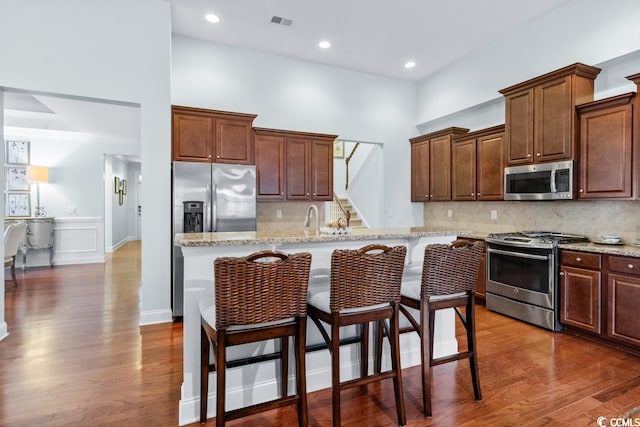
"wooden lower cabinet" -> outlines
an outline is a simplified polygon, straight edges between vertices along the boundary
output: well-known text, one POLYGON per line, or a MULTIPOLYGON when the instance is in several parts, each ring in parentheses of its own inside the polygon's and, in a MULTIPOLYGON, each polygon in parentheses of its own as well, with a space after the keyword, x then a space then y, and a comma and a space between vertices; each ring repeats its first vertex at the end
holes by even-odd
POLYGON ((561 271, 560 291, 561 297, 561 310, 560 317, 561 323, 599 334, 601 333, 601 273, 598 271, 562 266, 561 271))
POLYGON ((636 258, 609 256, 609 271, 607 278, 608 305, 607 310, 607 338, 640 347, 640 259, 636 258))
POLYGON ((561 250, 560 283, 560 319, 562 324, 573 329, 588 332, 596 335, 605 340, 635 352, 640 350, 640 323, 638 314, 640 305, 640 258, 561 250))
POLYGON ((602 255, 598 254, 569 251, 562 250, 560 258, 561 259, 560 276, 560 320, 563 324, 598 334, 602 333, 601 312, 602 299, 601 290, 601 277, 602 255))

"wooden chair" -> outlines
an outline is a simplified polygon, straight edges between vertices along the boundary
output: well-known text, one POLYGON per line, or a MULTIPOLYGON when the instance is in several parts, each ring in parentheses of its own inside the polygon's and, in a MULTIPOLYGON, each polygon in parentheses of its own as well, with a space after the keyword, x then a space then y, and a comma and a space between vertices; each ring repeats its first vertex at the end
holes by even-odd
MULTIPOLYGON (((402 329, 400 333, 416 331, 421 339, 423 407, 425 416, 431 417, 431 390, 430 367, 465 358, 469 359, 475 399, 481 401, 481 394, 477 362, 475 328, 475 291, 481 257, 484 249, 482 242, 472 242, 464 240, 458 240, 449 245, 440 244, 428 245, 425 250, 421 276, 411 278, 410 274, 402 283, 400 311, 409 319, 410 326, 402 329), (453 307, 466 330, 467 351, 433 359, 433 344, 435 311, 453 307), (406 307, 419 310, 419 319, 415 319, 406 307), (465 315, 461 314, 460 307, 465 307, 465 315)), ((377 335, 376 371, 380 370, 382 334, 377 335)))
POLYGON ((20 243, 25 236, 27 225, 25 222, 20 222, 16 223, 13 223, 7 226, 4 231, 4 268, 10 267, 12 279, 16 286, 18 285, 15 270, 15 260, 20 243))
POLYGON ((207 416, 208 376, 210 372, 217 370, 216 409, 216 426, 224 426, 226 421, 291 404, 297 404, 299 426, 308 426, 308 417, 306 393, 305 347, 306 343, 306 297, 311 259, 311 253, 286 254, 272 251, 262 251, 241 258, 223 257, 214 261, 215 279, 215 305, 207 307, 201 306, 201 399, 200 422, 205 424, 207 416), (226 347, 280 338, 281 380, 281 396, 270 401, 225 412, 226 347), (296 394, 289 396, 287 391, 288 373, 288 339, 293 336, 296 371, 296 394), (214 364, 208 363, 211 347, 215 356, 214 364))
POLYGON ((388 247, 381 245, 370 245, 357 250, 336 250, 332 253, 330 279, 324 286, 315 283, 309 287, 308 305, 308 316, 318 327, 331 353, 332 364, 332 398, 333 426, 340 426, 340 394, 342 390, 364 385, 382 379, 393 378, 398 422, 401 426, 406 424, 399 350, 398 320, 399 316, 400 289, 406 252, 405 246, 388 247), (361 377, 340 383, 340 345, 339 332, 341 326, 361 325, 361 377), (377 322, 386 326, 385 319, 389 319, 390 327, 388 333, 391 338, 391 372, 368 374, 369 322, 377 322), (330 326, 330 335, 326 332, 322 322, 330 326))

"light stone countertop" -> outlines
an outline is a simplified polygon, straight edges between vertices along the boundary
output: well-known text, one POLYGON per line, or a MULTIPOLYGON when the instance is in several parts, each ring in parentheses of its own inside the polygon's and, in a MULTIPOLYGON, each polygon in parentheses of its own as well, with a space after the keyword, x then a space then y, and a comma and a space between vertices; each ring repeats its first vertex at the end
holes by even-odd
POLYGON ((311 230, 300 230, 277 232, 228 232, 206 233, 178 233, 175 237, 175 245, 183 247, 216 246, 285 243, 308 243, 338 241, 350 241, 380 239, 406 238, 413 237, 417 238, 422 237, 450 235, 467 235, 474 232, 467 230, 436 230, 432 228, 416 227, 408 227, 406 228, 381 228, 377 229, 359 228, 354 229, 348 234, 339 234, 333 235, 317 233, 311 230))
POLYGON ((614 245, 590 243, 572 243, 570 244, 562 244, 558 246, 562 250, 571 250, 596 253, 611 255, 627 256, 632 257, 640 257, 640 246, 626 244, 622 245, 614 245))

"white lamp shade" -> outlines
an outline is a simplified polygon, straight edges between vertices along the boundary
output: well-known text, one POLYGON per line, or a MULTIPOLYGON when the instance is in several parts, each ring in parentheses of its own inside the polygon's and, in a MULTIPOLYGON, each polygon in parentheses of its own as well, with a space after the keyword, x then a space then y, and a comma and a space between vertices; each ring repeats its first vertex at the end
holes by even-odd
POLYGON ((49 178, 48 177, 48 167, 45 166, 27 165, 27 169, 26 173, 27 181, 32 182, 48 182, 49 178))

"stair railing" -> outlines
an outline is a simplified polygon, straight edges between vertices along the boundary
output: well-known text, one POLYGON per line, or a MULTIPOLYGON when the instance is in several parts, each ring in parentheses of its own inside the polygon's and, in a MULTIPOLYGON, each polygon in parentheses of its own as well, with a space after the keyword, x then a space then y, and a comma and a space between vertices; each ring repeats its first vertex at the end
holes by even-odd
POLYGON ((331 219, 332 222, 338 221, 338 222, 342 221, 346 222, 346 227, 349 227, 351 214, 349 210, 347 210, 344 206, 334 195, 333 200, 330 207, 331 219))
POLYGON ((345 169, 346 173, 345 186, 345 190, 348 190, 349 182, 349 163, 351 160, 354 154, 360 143, 358 141, 354 146, 349 155, 345 159, 345 169))

